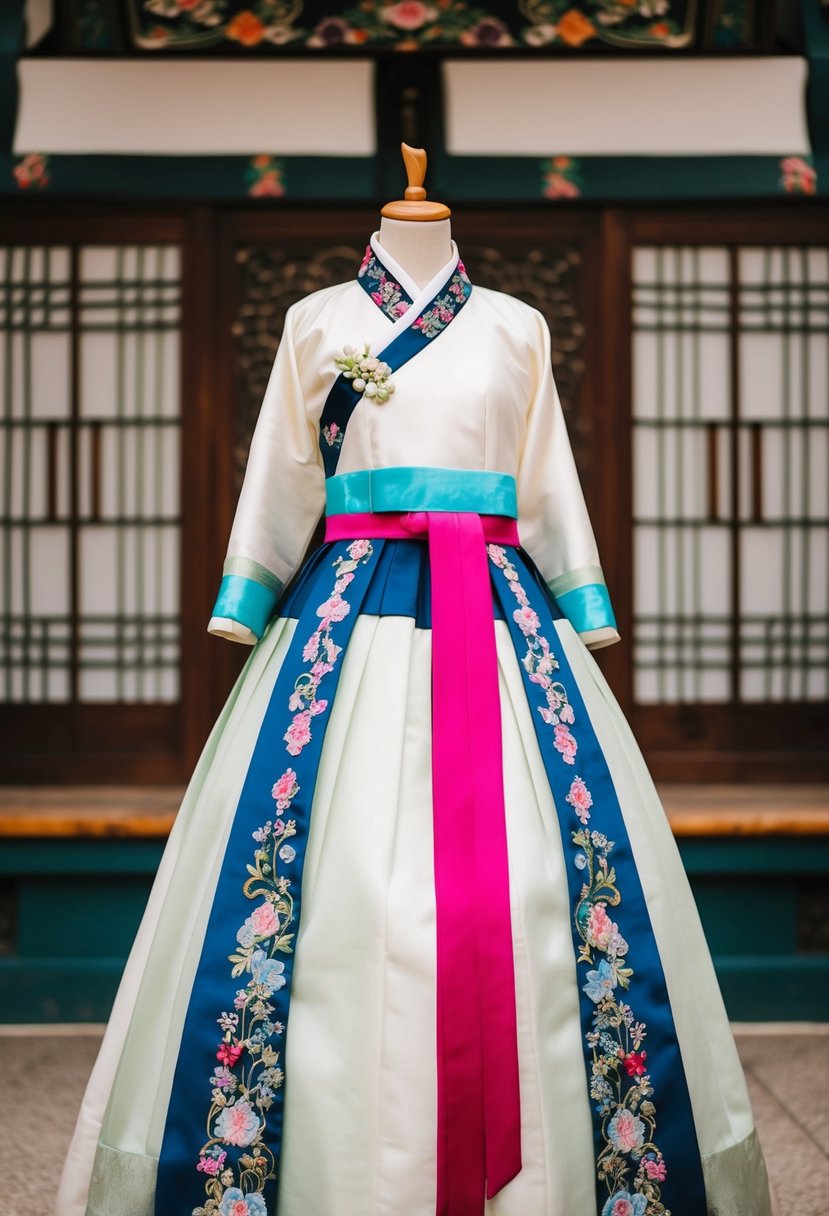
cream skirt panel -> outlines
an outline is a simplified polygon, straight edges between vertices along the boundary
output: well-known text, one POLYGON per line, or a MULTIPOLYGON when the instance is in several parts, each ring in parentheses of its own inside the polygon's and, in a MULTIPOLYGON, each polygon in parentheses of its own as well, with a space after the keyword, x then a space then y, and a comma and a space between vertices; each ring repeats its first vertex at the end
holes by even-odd
MULTIPOLYGON (((436 1184, 435 932, 431 788, 431 634, 406 617, 360 616, 349 642, 323 748, 307 852, 285 1061, 285 1117, 278 1201, 278 1216, 434 1216, 436 1184)), ((253 652, 205 747, 174 826, 87 1091, 58 1196, 58 1216, 152 1216, 155 1174, 186 1009, 231 822, 273 685, 295 628, 293 620, 277 620, 253 652)), ((565 862, 559 828, 507 624, 497 620, 522 1109, 522 1172, 486 1206, 486 1216, 592 1216, 596 1212, 592 1125, 585 1070, 565 862)), ((685 1064, 709 1193, 709 1210, 725 1216, 766 1216, 763 1168, 745 1084, 705 941, 673 836, 635 740, 595 661, 565 620, 555 624, 611 769, 652 918, 685 1064)), ((205 1112, 211 1089, 205 1076, 205 1112)))

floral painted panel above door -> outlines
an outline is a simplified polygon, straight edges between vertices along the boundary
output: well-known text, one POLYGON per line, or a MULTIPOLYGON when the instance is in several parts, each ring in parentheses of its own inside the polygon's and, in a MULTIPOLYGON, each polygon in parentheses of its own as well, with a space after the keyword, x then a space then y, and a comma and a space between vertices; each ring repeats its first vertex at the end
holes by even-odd
POLYGON ((701 5, 707 20, 701 21, 697 0, 522 0, 518 4, 505 0, 400 0, 392 4, 379 0, 225 0, 127 0, 131 43, 140 50, 203 50, 209 48, 271 50, 331 49, 386 50, 524 49, 596 50, 599 46, 678 48, 717 44, 717 27, 726 17, 733 37, 735 7, 739 11, 747 42, 751 40, 751 15, 758 0, 709 0, 701 5))

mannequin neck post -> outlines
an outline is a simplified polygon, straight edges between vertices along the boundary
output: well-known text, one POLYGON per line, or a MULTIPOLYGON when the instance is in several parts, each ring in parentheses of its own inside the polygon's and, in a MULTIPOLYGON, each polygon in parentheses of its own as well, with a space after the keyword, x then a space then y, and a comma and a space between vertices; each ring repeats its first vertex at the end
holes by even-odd
POLYGON ((424 287, 452 257, 451 234, 451 223, 449 219, 434 221, 421 221, 399 220, 381 217, 379 236, 380 243, 408 274, 419 287, 424 287))

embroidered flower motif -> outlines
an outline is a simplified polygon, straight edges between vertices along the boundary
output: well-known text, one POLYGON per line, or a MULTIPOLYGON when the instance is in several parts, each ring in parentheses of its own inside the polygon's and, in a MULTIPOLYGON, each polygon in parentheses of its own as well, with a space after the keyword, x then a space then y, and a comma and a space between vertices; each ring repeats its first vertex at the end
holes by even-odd
POLYGON ((646 1196, 642 1194, 633 1195, 626 1191, 620 1191, 611 1196, 603 1206, 601 1216, 646 1216, 648 1200, 646 1196))
POLYGON ((338 447, 342 445, 344 437, 344 431, 335 423, 322 427, 322 435, 329 447, 338 447))
POLYGON ((590 817, 590 808, 593 804, 592 796, 583 779, 575 776, 572 783, 566 800, 574 809, 581 823, 586 824, 590 817))
MULTIPOLYGON (((198 1216, 267 1216, 264 1190, 267 1182, 276 1178, 276 1159, 265 1135, 267 1115, 285 1082, 278 1045, 285 1023, 274 1019, 277 1006, 271 1001, 287 984, 285 956, 292 953, 295 934, 295 910, 291 876, 284 869, 297 860, 297 850, 289 841, 297 835, 297 820, 289 815, 301 787, 296 770, 289 766, 274 780, 270 790, 278 814, 251 832, 256 847, 242 889, 247 899, 257 902, 236 933, 237 949, 228 956, 233 980, 245 977, 233 1000, 234 1012, 222 1011, 217 1020, 224 1036, 215 1055, 219 1064, 208 1079, 212 1100, 207 1118, 208 1140, 200 1150, 196 1169, 205 1177, 205 1204, 192 1210, 198 1216), (247 1150, 235 1159, 228 1154, 228 1148, 247 1150)), ((288 755, 297 754, 310 738, 312 718, 325 711, 328 702, 318 696, 319 686, 343 652, 330 634, 351 608, 343 597, 359 564, 370 560, 374 551, 369 540, 355 540, 333 562, 335 579, 331 594, 317 612, 321 623, 303 648, 303 659, 312 666, 296 684, 289 708, 296 711, 284 739, 288 755)))
MULTIPOLYGON (((595 800, 583 777, 575 776, 564 799, 573 809, 580 825, 571 834, 574 864, 584 878, 574 912, 574 927, 581 941, 577 963, 588 967, 582 989, 595 1007, 590 1030, 585 1034, 590 1072, 590 1095, 600 1120, 600 1151, 596 1162, 597 1174, 611 1192, 602 1209, 602 1216, 671 1216, 660 1197, 659 1183, 665 1180, 668 1171, 661 1152, 655 1143, 656 1109, 651 1097, 653 1090, 647 1070, 647 1052, 641 1049, 648 1028, 635 1019, 632 1007, 621 998, 635 972, 625 961, 629 946, 607 909, 621 903, 614 867, 608 861, 615 844, 603 832, 587 829, 595 800)), ((503 546, 488 545, 488 554, 520 606, 513 617, 528 646, 521 663, 530 682, 543 691, 545 703, 536 707, 543 721, 553 727, 552 746, 566 764, 573 765, 578 748, 576 715, 563 683, 553 678, 560 665, 531 615, 532 609, 516 569, 503 546)))
POLYGON ((247 1147, 252 1144, 260 1127, 260 1117, 246 1098, 239 1098, 236 1102, 223 1108, 216 1120, 214 1127, 214 1133, 223 1143, 240 1147, 247 1147))
POLYGON ((227 1156, 225 1151, 220 1149, 218 1145, 214 1145, 204 1151, 197 1165, 196 1169, 211 1176, 215 1176, 219 1174, 223 1166, 227 1156))
POLYGON ((412 300, 399 283, 390 276, 369 245, 366 250, 363 260, 358 271, 358 280, 371 297, 374 302, 390 319, 395 320, 411 306, 412 300))
POLYGON ((233 1187, 226 1191, 219 1206, 220 1216, 267 1216, 266 1204, 262 1195, 258 1193, 244 1195, 239 1188, 233 1187))
POLYGON ((567 725, 561 724, 555 725, 555 733, 554 746, 561 754, 565 762, 569 764, 574 764, 578 745, 567 725))
MULTIPOLYGON (((333 361, 346 380, 350 380, 355 391, 378 404, 384 404, 395 391, 395 386, 390 379, 391 367, 369 353, 369 344, 365 344, 361 352, 348 345, 343 347, 343 355, 333 361)), ((322 428, 324 436, 326 428, 322 428)))
POLYGON ((461 305, 471 292, 471 284, 462 262, 459 261, 456 271, 452 276, 444 294, 436 297, 429 309, 418 317, 413 323, 413 328, 419 329, 423 337, 431 340, 451 323, 461 305))
MULTIPOLYGON (((299 787, 296 780, 296 773, 289 767, 273 786, 271 793, 276 802, 277 810, 282 811, 288 807, 298 791, 299 787)), ((256 833, 253 838, 257 838, 256 833)))
POLYGON ((354 540, 347 548, 348 558, 338 558, 335 564, 337 575, 332 593, 315 611, 322 621, 303 648, 303 659, 312 664, 311 668, 298 677, 289 704, 294 716, 283 737, 290 755, 297 756, 312 739, 312 718, 325 711, 329 702, 318 698, 317 693, 324 678, 330 672, 342 648, 336 645, 331 636, 332 626, 344 619, 350 611, 350 605, 343 595, 354 576, 357 565, 370 559, 374 549, 368 540, 354 540))
MULTIPOLYGON (((632 1077, 637 1076, 644 1076, 647 1070, 645 1063, 647 1056, 647 1051, 629 1053, 623 1057, 623 1065, 628 1075, 632 1077)), ((646 1171, 651 1176, 658 1176, 648 1171, 646 1164, 646 1171)))

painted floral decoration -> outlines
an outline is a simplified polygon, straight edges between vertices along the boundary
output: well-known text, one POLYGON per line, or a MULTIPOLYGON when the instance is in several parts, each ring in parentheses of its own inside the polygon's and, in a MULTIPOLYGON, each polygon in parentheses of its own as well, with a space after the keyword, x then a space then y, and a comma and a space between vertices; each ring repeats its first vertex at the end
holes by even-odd
POLYGON ((674 47, 687 45, 693 38, 693 21, 688 15, 687 5, 676 4, 669 0, 581 0, 580 4, 571 0, 525 0, 520 9, 532 23, 523 30, 522 37, 527 44, 538 47, 556 44, 577 48, 590 41, 602 41, 619 44, 661 44, 674 47))
POLYGON ((392 49, 400 51, 415 50, 424 45, 452 43, 467 47, 500 48, 514 45, 515 41, 504 21, 483 7, 472 7, 456 0, 433 0, 432 4, 417 0, 401 0, 390 4, 380 0, 362 0, 361 3, 343 9, 341 15, 322 17, 308 41, 308 46, 319 47, 373 43, 392 44, 392 49))
MULTIPOLYGON (((386 363, 371 355, 369 346, 367 342, 361 351, 349 345, 344 346, 342 356, 335 358, 335 365, 347 380, 350 380, 355 391, 378 404, 387 402, 396 389, 390 378, 392 368, 386 363)), ((332 440, 326 436, 328 442, 332 445, 332 440)))
POLYGON ((543 186, 542 193, 545 198, 561 198, 565 199, 579 197, 582 193, 582 180, 579 162, 570 156, 558 155, 543 161, 541 167, 543 178, 543 186))
POLYGON ((780 163, 781 174, 780 183, 785 192, 814 195, 817 190, 817 173, 813 165, 805 158, 798 156, 790 156, 782 159, 780 163))
POLYGON ((247 192, 250 197, 282 197, 285 193, 283 178, 284 168, 282 162, 267 154, 261 154, 251 158, 246 174, 247 192))
POLYGON ((12 170, 19 189, 43 189, 50 184, 48 169, 48 156, 33 153, 26 155, 12 170))

